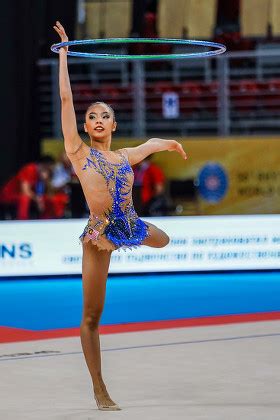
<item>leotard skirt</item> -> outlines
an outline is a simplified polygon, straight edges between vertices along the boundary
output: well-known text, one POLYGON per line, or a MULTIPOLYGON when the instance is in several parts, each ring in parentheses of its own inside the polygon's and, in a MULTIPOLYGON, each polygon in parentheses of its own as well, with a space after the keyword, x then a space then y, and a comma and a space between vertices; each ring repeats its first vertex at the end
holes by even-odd
POLYGON ((88 222, 79 238, 81 242, 87 242, 91 241, 95 245, 101 250, 113 251, 127 248, 132 249, 140 246, 149 235, 149 225, 139 218, 134 209, 130 207, 129 210, 129 214, 123 213, 122 217, 117 217, 113 212, 100 216, 95 215, 91 213, 89 217, 88 222))

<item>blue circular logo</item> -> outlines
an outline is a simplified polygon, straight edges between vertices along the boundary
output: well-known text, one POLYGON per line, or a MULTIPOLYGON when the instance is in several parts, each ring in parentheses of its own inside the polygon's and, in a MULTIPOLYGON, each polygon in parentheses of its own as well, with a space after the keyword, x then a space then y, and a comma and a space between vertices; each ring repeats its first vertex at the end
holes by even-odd
POLYGON ((212 203, 216 203, 220 201, 225 195, 228 189, 228 178, 225 169, 219 164, 210 162, 205 165, 200 171, 198 175, 197 182, 198 190, 203 199, 207 201, 212 203))

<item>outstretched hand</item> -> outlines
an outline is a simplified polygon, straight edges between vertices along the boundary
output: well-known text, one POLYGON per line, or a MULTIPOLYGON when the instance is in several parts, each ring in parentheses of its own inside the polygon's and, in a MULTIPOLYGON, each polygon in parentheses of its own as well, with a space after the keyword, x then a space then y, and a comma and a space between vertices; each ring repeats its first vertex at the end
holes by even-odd
MULTIPOLYGON (((61 39, 61 42, 66 42, 68 41, 68 37, 66 33, 64 28, 59 21, 56 21, 56 23, 53 27, 55 30, 59 35, 61 39)), ((68 47, 62 47, 67 51, 68 51, 68 47)))
POLYGON ((170 145, 168 149, 168 151, 175 151, 179 153, 186 161, 187 157, 187 156, 181 144, 178 142, 174 140, 170 140, 170 145))

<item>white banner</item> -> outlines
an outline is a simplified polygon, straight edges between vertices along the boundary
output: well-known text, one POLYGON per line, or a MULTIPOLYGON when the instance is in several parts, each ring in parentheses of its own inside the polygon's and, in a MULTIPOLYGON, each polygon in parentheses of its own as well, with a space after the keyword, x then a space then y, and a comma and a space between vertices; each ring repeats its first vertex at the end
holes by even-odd
MULTIPOLYGON (((167 232, 171 239, 169 245, 161 249, 152 248, 145 246, 132 250, 113 251, 110 268, 111 273, 157 272, 180 271, 242 270, 259 269, 280 269, 280 215, 253 215, 251 216, 210 216, 147 218, 150 222, 167 232)), ((81 274, 82 248, 78 238, 82 232, 87 220, 83 219, 74 220, 44 221, 6 221, 0 222, 0 276, 6 276, 81 274)))

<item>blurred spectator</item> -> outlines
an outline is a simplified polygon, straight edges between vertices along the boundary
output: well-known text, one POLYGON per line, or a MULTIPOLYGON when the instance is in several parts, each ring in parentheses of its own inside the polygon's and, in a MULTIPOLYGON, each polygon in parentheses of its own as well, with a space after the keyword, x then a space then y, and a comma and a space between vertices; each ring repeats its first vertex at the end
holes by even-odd
MULTIPOLYGON (((168 207, 165 192, 165 176, 161 168, 150 160, 151 156, 149 156, 133 168, 134 172, 134 187, 138 187, 141 204, 136 210, 141 216, 163 216, 167 214, 168 207)), ((137 202, 137 197, 132 198, 137 202)))
POLYGON ((60 217, 67 216, 65 217, 78 218, 87 217, 89 211, 84 196, 80 183, 75 173, 72 165, 65 152, 63 152, 60 157, 54 168, 52 180, 51 184, 53 193, 53 202, 56 209, 56 214, 60 217))
POLYGON ((71 182, 72 178, 75 174, 71 163, 67 156, 66 152, 63 152, 55 165, 53 170, 53 174, 51 183, 53 188, 57 189, 59 191, 64 190, 62 191, 67 191, 67 185, 71 182))
POLYGON ((26 220, 32 218, 48 219, 55 217, 61 217, 61 201, 65 201, 65 197, 58 197, 52 192, 51 181, 55 161, 51 156, 45 155, 36 162, 28 163, 21 168, 16 175, 9 179, 0 191, 0 205, 6 207, 13 208, 15 218, 21 220, 26 220))
POLYGON ((63 152, 54 167, 51 182, 52 201, 53 201, 54 212, 57 218, 65 217, 66 213, 66 207, 69 202, 69 198, 71 189, 70 185, 71 185, 72 178, 76 176, 73 169, 72 165, 65 152, 63 152))

